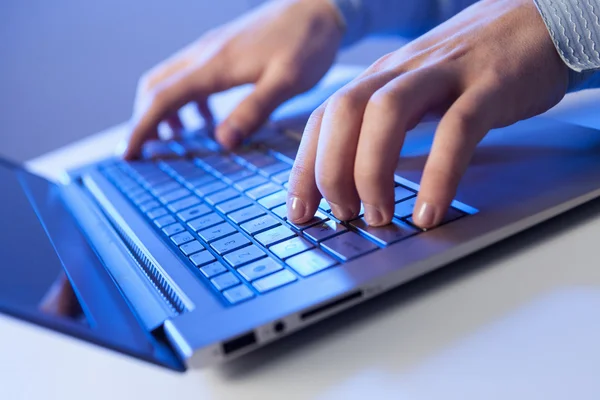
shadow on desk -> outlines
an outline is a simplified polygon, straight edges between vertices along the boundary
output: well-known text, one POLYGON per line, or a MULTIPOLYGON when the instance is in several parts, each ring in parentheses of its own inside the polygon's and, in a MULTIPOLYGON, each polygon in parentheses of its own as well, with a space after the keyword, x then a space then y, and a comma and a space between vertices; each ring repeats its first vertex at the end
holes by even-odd
MULTIPOLYGON (((547 269, 545 265, 531 265, 518 259, 518 254, 556 240, 587 222, 600 217, 600 200, 596 200, 438 270, 369 301, 218 368, 217 373, 228 379, 250 379, 256 374, 262 374, 297 363, 302 367, 322 369, 328 375, 337 374, 337 382, 342 382, 356 372, 372 369, 398 373, 410 370, 474 335, 486 327, 515 313, 541 297, 566 289, 577 288, 600 283, 587 281, 576 265, 561 265, 554 270, 547 269)), ((290 384, 303 378, 290 376, 290 384)))

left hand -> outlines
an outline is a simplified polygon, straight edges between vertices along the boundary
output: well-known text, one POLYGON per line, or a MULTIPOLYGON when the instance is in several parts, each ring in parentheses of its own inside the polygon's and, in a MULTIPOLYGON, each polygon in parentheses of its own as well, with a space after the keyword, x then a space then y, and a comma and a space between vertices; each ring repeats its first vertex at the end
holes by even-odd
POLYGON ((292 222, 306 222, 314 215, 322 195, 329 202, 334 215, 341 220, 350 220, 358 215, 362 200, 367 222, 372 226, 386 225, 392 220, 394 208, 394 173, 406 132, 414 127, 428 111, 442 110, 444 114, 438 127, 430 154, 424 170, 420 192, 413 217, 416 224, 423 228, 433 227, 440 222, 454 197, 460 180, 470 161, 476 146, 490 129, 502 127, 544 112, 562 99, 568 87, 568 69, 559 56, 543 21, 532 0, 482 0, 420 38, 397 51, 384 56, 357 78, 340 90, 312 114, 305 130, 291 176, 288 198, 288 213, 292 222))

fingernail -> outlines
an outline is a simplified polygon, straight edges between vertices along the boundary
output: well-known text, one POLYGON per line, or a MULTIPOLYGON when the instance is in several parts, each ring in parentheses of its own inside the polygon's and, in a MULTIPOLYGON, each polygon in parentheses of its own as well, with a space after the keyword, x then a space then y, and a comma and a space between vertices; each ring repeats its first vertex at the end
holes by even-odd
POLYGON ((367 204, 364 204, 365 213, 365 217, 368 224, 372 226, 377 226, 382 225, 384 221, 384 217, 380 210, 375 206, 367 204))
POLYGON ((287 206, 288 218, 293 222, 302 222, 306 217, 307 207, 303 200, 298 197, 293 196, 287 199, 287 206))
POLYGON ((418 225, 423 228, 429 228, 435 225, 436 221, 436 212, 435 207, 431 204, 427 203, 423 203, 419 209, 416 215, 415 222, 418 225))
POLYGON ((335 203, 329 201, 329 204, 331 208, 333 215, 338 219, 342 221, 345 221, 350 220, 357 216, 357 213, 353 211, 349 208, 347 207, 341 206, 335 203))

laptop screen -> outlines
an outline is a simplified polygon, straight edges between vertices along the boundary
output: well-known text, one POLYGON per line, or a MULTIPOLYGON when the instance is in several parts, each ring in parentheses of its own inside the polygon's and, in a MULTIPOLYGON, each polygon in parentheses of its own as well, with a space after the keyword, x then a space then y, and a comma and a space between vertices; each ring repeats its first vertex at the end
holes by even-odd
POLYGON ((183 365, 167 345, 144 330, 93 250, 70 211, 63 202, 61 187, 23 170, 0 159, 0 312, 88 341, 176 369, 182 369, 183 365))
MULTIPOLYGON (((61 261, 55 251, 36 212, 36 208, 30 201, 30 187, 22 185, 26 173, 12 170, 0 164, 0 181, 2 185, 2 202, 0 206, 0 219, 2 226, 0 233, 0 269, 2 276, 0 280, 0 308, 14 308, 17 304, 19 308, 33 312, 41 311, 49 315, 87 324, 87 318, 64 270, 61 261)), ((45 191, 46 197, 49 201, 58 196, 55 186, 46 184, 40 188, 45 191)), ((46 183, 40 179, 42 185, 46 183)))

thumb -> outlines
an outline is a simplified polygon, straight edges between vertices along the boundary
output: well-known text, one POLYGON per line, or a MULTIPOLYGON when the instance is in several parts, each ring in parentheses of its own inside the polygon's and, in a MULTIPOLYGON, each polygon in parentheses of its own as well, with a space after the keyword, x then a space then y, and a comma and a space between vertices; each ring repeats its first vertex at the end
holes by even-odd
POLYGON ((216 138, 218 142, 228 149, 232 149, 239 145, 247 138, 263 125, 273 111, 282 103, 287 100, 295 94, 292 86, 288 80, 273 76, 267 75, 257 82, 254 89, 231 113, 217 128, 216 133, 216 138))

